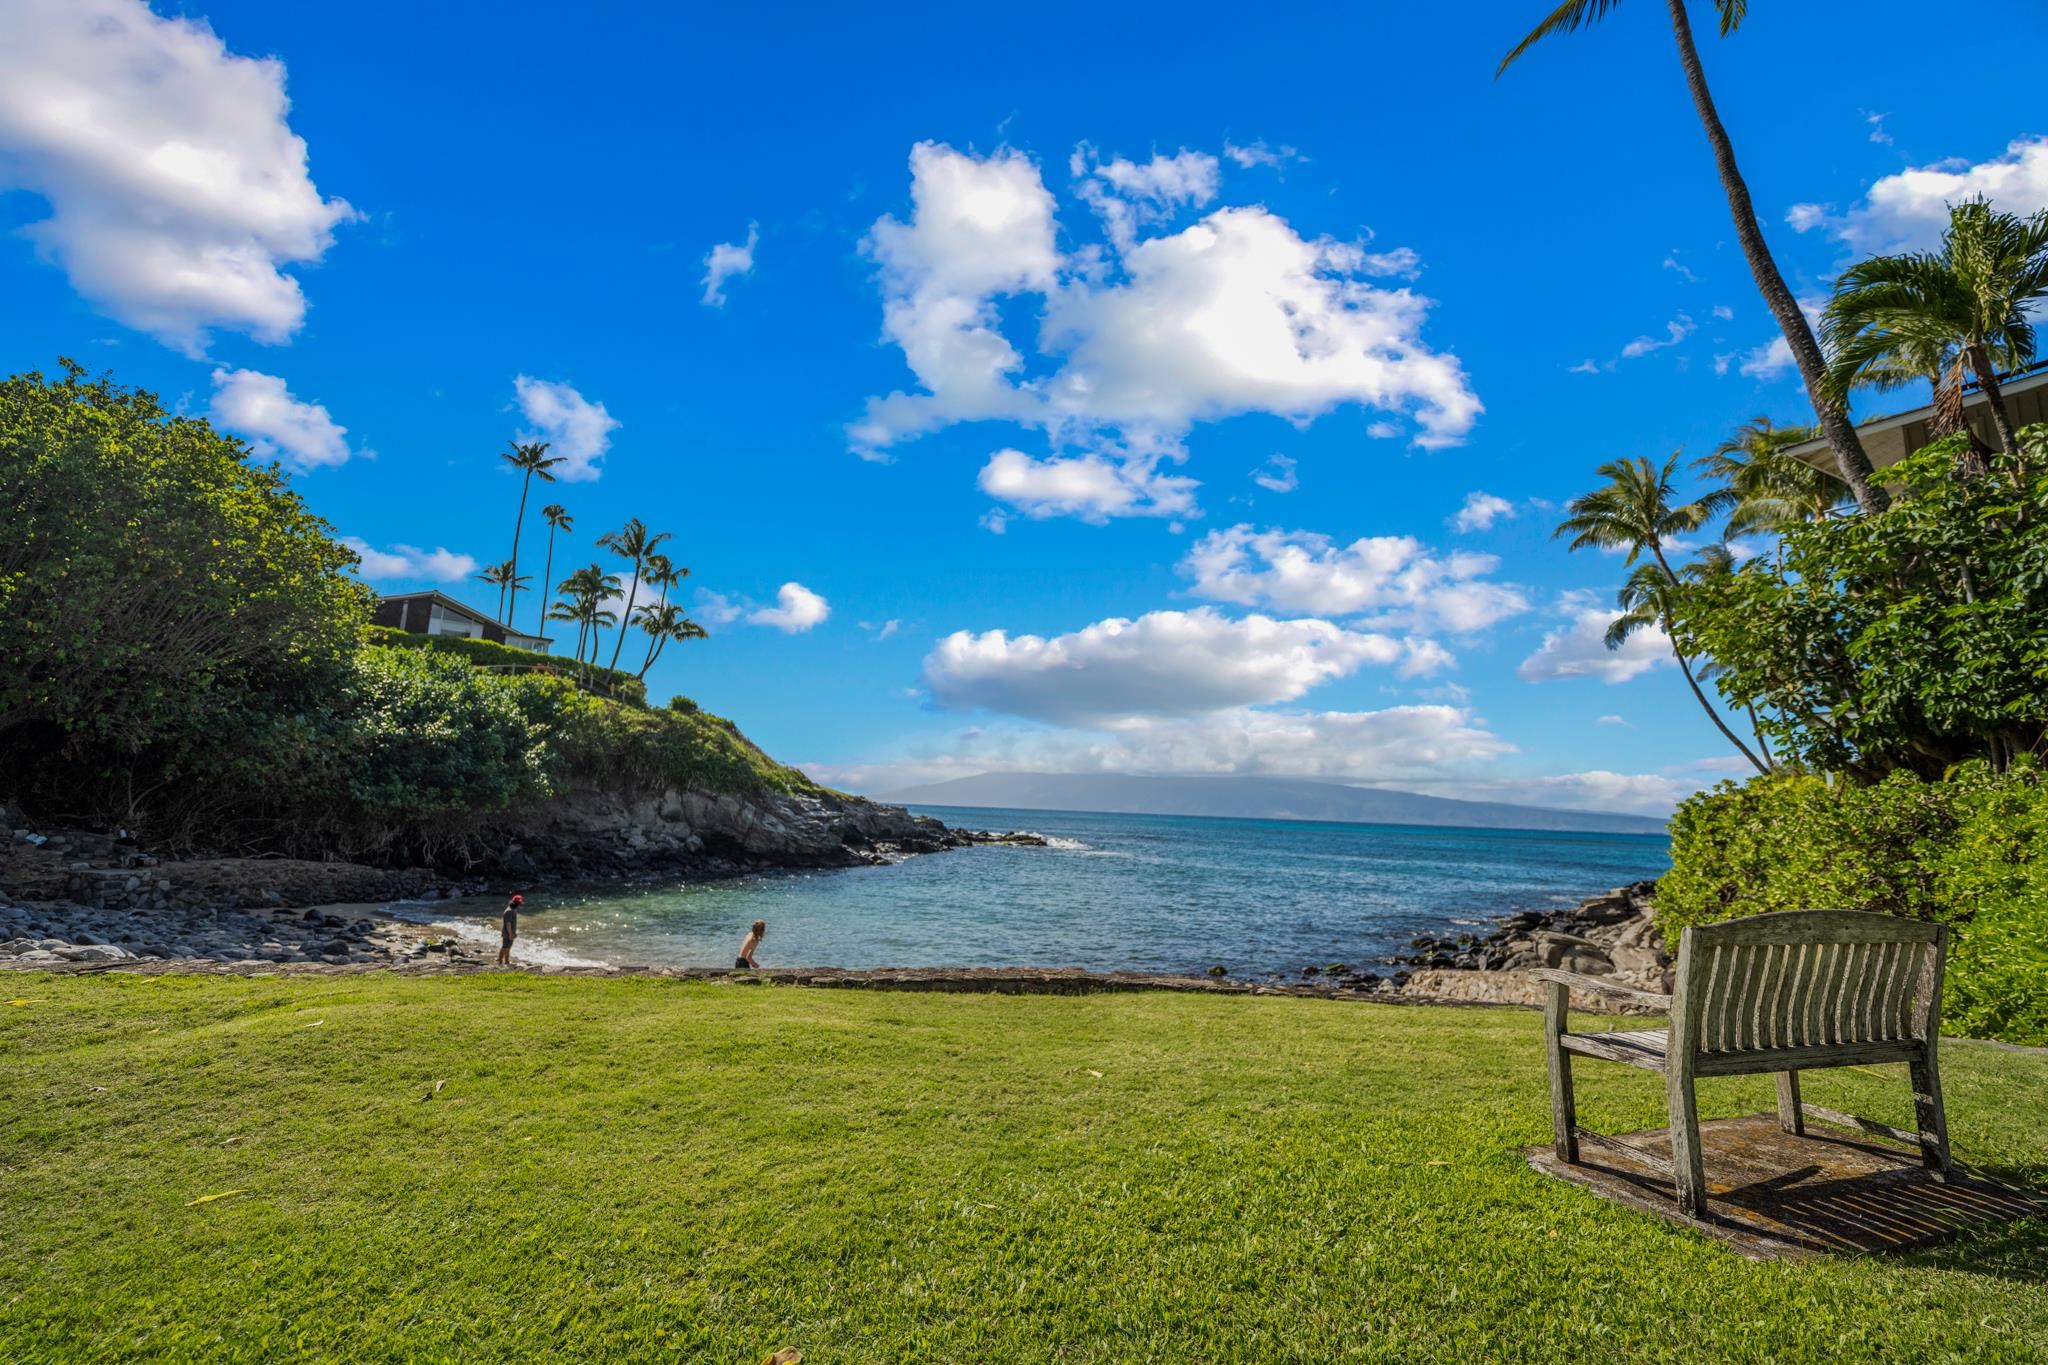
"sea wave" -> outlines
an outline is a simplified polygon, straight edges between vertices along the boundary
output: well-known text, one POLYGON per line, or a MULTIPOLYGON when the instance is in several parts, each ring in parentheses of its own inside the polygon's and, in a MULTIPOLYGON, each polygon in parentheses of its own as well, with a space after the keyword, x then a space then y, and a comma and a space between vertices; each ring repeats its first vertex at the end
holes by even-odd
MULTIPOLYGON (((570 967, 603 967, 611 965, 603 961, 574 955, 552 945, 546 939, 531 933, 522 933, 515 942, 512 956, 517 964, 570 967)), ((425 921, 427 926, 467 942, 495 949, 500 941, 500 932, 495 926, 470 920, 440 918, 425 921)))

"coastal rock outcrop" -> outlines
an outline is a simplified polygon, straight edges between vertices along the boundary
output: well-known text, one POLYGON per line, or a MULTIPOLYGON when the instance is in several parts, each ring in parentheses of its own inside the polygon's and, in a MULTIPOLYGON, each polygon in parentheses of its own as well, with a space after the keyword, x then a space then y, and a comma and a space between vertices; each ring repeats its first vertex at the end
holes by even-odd
MULTIPOLYGON (((1548 986, 1533 975, 1535 968, 1552 967, 1615 980, 1646 991, 1665 993, 1671 989, 1671 963, 1658 928, 1653 900, 1654 880, 1627 885, 1554 912, 1529 911, 1505 918, 1492 934, 1454 939, 1420 937, 1411 944, 1413 951, 1394 960, 1407 970, 1395 975, 1396 988, 1405 994, 1446 1000, 1541 1005, 1548 986)), ((1574 1007, 1600 1011, 1630 1012, 1612 1002, 1574 996, 1574 1007)))

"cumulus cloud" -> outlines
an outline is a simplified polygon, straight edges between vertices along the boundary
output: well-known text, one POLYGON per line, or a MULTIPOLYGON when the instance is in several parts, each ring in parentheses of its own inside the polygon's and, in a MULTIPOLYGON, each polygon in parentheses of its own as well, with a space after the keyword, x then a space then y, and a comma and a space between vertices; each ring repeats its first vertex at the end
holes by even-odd
POLYGON ((939 742, 928 741, 888 760, 860 765, 804 764, 807 772, 839 786, 874 792, 994 770, 1290 776, 1336 780, 1405 781, 1459 766, 1489 763, 1515 750, 1467 710, 1454 706, 1414 705, 1371 711, 1284 711, 1232 708, 1196 716, 1136 719, 1097 729, 1060 729, 1002 724, 974 727, 939 742))
POLYGON ((0 7, 0 189, 28 189, 47 201, 51 214, 24 230, 42 253, 62 267, 78 293, 118 320, 195 356, 203 353, 210 328, 233 329, 274 344, 286 341, 302 326, 307 304, 299 284, 282 266, 319 260, 332 243, 333 228, 357 215, 344 200, 322 197, 309 176, 306 143, 290 130, 283 63, 232 55, 202 19, 161 18, 137 0, 19 0, 0 7))
POLYGON ((1405 675, 1435 671, 1447 658, 1433 641, 1404 641, 1385 635, 1355 631, 1318 619, 1278 620, 1258 614, 1235 620, 1205 606, 1192 611, 1156 611, 1134 619, 1108 619, 1057 637, 960 630, 940 641, 924 662, 923 682, 937 706, 955 710, 984 710, 1065 724, 1088 724, 1187 715, 1297 699, 1313 688, 1371 665, 1396 668, 1405 675))
MULTIPOLYGON (((1795 359, 1788 341, 1781 335, 1742 354, 1737 365, 1738 371, 1742 376, 1764 380, 1776 379, 1795 368, 1795 359)), ((1725 366, 1717 356, 1717 372, 1725 372, 1725 366)))
POLYGON ((724 594, 700 589, 696 595, 692 615, 708 624, 728 624, 740 618, 746 611, 745 607, 724 594))
POLYGON ((1563 593, 1556 607, 1561 623, 1546 633, 1540 647, 1518 666, 1518 675, 1527 682, 1538 682, 1577 677, 1595 677, 1613 685, 1674 662, 1669 640, 1660 627, 1652 626, 1638 630, 1618 649, 1608 649, 1604 634, 1617 615, 1589 591, 1563 593))
POLYGON ((1337 616, 1372 615, 1373 623, 1425 631, 1442 629, 1461 634, 1480 630, 1528 609, 1527 599, 1512 586, 1480 581, 1499 564, 1494 556, 1461 552, 1440 556, 1409 536, 1362 538, 1343 547, 1321 534, 1276 529, 1262 532, 1247 524, 1209 533, 1191 548, 1178 566, 1196 595, 1215 601, 1337 616))
POLYGON ((1195 479, 1160 472, 1161 459, 1180 457, 1173 452, 1121 453, 1121 457, 1092 451, 1077 457, 1033 458, 1013 448, 997 451, 979 473, 979 486, 988 494, 1030 518, 1071 515, 1096 524, 1117 516, 1178 516, 1195 514, 1195 479))
POLYGON ((722 308, 726 301, 724 286, 729 279, 751 274, 755 266, 754 254, 758 241, 758 224, 750 223, 744 243, 721 243, 714 245, 705 258, 704 290, 701 301, 704 305, 722 308))
POLYGON ((358 572, 363 579, 377 581, 423 581, 448 584, 467 580, 479 570, 479 563, 473 557, 438 547, 430 551, 404 544, 395 544, 386 549, 377 549, 360 537, 343 536, 341 542, 356 553, 360 561, 358 572))
POLYGON ((567 458, 568 462, 554 471, 558 478, 568 481, 595 481, 602 473, 599 462, 611 445, 610 433, 621 425, 601 403, 588 401, 569 383, 538 380, 522 374, 515 377, 516 400, 522 416, 532 429, 521 433, 523 439, 543 439, 551 445, 550 454, 567 458))
POLYGON ((1510 501, 1482 491, 1473 491, 1467 495, 1460 509, 1448 522, 1456 532, 1465 533, 1489 530, 1498 520, 1511 519, 1516 515, 1516 508, 1510 501))
POLYGON ((1857 256, 1935 249, 1949 221, 1948 205, 1981 195, 2003 211, 2027 216, 2048 207, 2048 135, 2013 140, 2001 155, 1974 164, 1962 159, 1947 160, 1885 176, 1874 182, 1861 201, 1839 216, 1816 204, 1795 205, 1787 219, 1797 231, 1824 227, 1857 256))
POLYGON ((750 624, 772 627, 791 634, 806 632, 828 619, 831 610, 826 599, 798 582, 785 582, 778 591, 777 606, 757 608, 745 617, 750 624))
POLYGON ((1293 492, 1299 485, 1295 459, 1277 452, 1262 466, 1252 472, 1251 477, 1257 485, 1271 492, 1280 493, 1293 492))
POLYGON ((900 348, 919 388, 874 398, 849 430, 856 450, 878 458, 891 446, 957 422, 996 419, 1042 428, 1059 444, 1147 453, 1177 442, 1193 424, 1256 411, 1304 422, 1347 403, 1412 416, 1418 445, 1431 448, 1459 443, 1482 410, 1455 358, 1429 350, 1420 337, 1429 301, 1408 289, 1372 285, 1370 276, 1412 273, 1419 262, 1410 251, 1368 252, 1361 244, 1302 238, 1286 221, 1259 207, 1218 207, 1184 229, 1143 234, 1181 209, 1206 207, 1217 194, 1215 158, 1190 151, 1141 163, 1077 153, 1078 194, 1104 216, 1109 243, 1061 256, 1057 205, 1032 161, 1013 150, 982 157, 923 142, 911 152, 911 217, 878 219, 865 242, 882 284, 884 337, 900 348), (999 302, 1015 296, 1041 301, 1041 322, 1033 350, 1046 361, 1035 373, 1005 329, 999 302))
POLYGON ((1705 784, 1660 774, 1629 774, 1600 770, 1546 776, 1418 782, 1410 784, 1417 791, 1460 799, 1498 801, 1564 809, 1628 813, 1660 818, 1668 816, 1678 802, 1705 784))
POLYGON ((345 428, 335 423, 324 406, 299 400, 289 392, 284 379, 249 370, 214 369, 211 376, 215 389, 208 414, 214 424, 248 440, 253 457, 262 462, 278 460, 297 473, 345 463, 351 456, 345 428))

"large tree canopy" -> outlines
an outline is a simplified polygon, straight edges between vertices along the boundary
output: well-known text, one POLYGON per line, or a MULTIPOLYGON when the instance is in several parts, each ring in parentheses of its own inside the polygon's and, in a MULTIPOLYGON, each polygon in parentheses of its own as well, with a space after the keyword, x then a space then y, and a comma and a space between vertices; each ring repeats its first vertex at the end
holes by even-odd
POLYGON ((155 394, 88 377, 68 360, 58 380, 31 372, 0 383, 0 616, 7 623, 0 679, 0 767, 61 750, 118 757, 151 751, 169 762, 191 737, 216 724, 253 690, 280 698, 312 689, 352 652, 367 617, 369 593, 344 572, 355 558, 303 504, 276 467, 252 465, 242 444, 200 420, 167 414, 155 394))

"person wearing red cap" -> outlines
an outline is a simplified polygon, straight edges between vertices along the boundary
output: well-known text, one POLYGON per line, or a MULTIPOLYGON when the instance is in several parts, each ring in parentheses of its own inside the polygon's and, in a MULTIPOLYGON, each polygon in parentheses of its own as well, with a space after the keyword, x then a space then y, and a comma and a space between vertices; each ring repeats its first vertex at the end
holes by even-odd
POLYGON ((497 960, 499 965, 509 965, 512 946, 517 936, 517 924, 519 911, 523 904, 523 896, 514 893, 509 899, 503 912, 501 946, 497 960))

